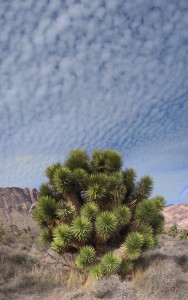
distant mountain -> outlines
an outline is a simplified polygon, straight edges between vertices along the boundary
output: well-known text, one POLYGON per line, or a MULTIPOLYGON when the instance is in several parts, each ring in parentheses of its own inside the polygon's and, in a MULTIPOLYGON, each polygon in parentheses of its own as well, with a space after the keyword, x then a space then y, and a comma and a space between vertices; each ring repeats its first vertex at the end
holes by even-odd
POLYGON ((174 205, 170 205, 165 207, 163 212, 165 219, 165 226, 168 227, 172 226, 174 224, 178 224, 176 225, 180 228, 178 229, 188 229, 188 205, 186 204, 178 204, 174 205))
MULTIPOLYGON (((26 226, 34 227, 36 226, 32 218, 31 212, 33 207, 35 207, 38 197, 38 193, 36 189, 23 188, 11 187, 5 188, 0 188, 0 219, 4 222, 5 226, 9 226, 10 224, 14 224, 21 228, 28 227, 26 226)), ((165 217, 165 225, 167 228, 171 226, 176 223, 179 228, 188 228, 188 205, 184 204, 178 204, 176 205, 170 205, 165 207, 163 213, 165 217)))
POLYGON ((36 202, 37 202, 38 194, 37 190, 35 189, 24 188, 24 189, 16 187, 9 187, 5 188, 0 188, 0 218, 3 222, 5 227, 9 226, 10 224, 14 224, 18 226, 19 228, 23 228, 29 226, 33 227, 35 225, 31 215, 31 211, 33 206, 35 206, 36 202))

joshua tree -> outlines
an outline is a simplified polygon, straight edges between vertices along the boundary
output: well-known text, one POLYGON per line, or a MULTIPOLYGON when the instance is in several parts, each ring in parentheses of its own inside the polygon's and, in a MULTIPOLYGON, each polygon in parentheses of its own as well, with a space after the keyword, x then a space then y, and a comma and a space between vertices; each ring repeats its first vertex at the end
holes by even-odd
POLYGON ((67 253, 75 253, 75 262, 78 268, 87 270, 97 279, 113 273, 119 273, 123 274, 130 271, 134 264, 142 255, 145 250, 153 248, 157 242, 157 234, 163 230, 163 225, 164 219, 161 213, 164 205, 164 198, 159 196, 149 199, 151 195, 153 184, 151 177, 146 175, 142 177, 137 181, 134 169, 130 168, 122 170, 122 159, 119 152, 107 149, 103 150, 94 149, 91 159, 84 150, 77 149, 71 152, 63 165, 59 162, 51 166, 46 169, 46 175, 49 181, 40 185, 39 198, 37 206, 33 213, 34 218, 42 229, 40 237, 44 242, 49 243, 52 249, 60 254, 67 253))

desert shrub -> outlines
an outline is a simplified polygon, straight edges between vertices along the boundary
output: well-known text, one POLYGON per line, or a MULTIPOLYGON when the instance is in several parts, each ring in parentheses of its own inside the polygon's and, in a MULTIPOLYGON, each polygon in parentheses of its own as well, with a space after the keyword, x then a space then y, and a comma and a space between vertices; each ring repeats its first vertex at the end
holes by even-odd
POLYGON ((120 282, 117 276, 112 276, 108 278, 103 278, 97 281, 95 281, 91 291, 91 294, 98 298, 103 298, 107 296, 112 296, 113 293, 118 289, 120 282))
POLYGON ((131 282, 125 281, 121 281, 119 277, 116 275, 112 275, 109 277, 105 277, 97 281, 95 281, 91 289, 91 295, 92 295, 100 299, 102 299, 108 297, 108 299, 112 297, 114 299, 121 300, 119 299, 136 300, 137 296, 134 290, 131 285, 131 282))
POLYGON ((168 233, 168 235, 173 237, 177 236, 178 232, 178 229, 176 224, 174 224, 169 228, 168 233))
POLYGON ((49 166, 46 170, 46 174, 48 181, 40 186, 39 195, 39 200, 36 208, 33 212, 33 216, 42 230, 39 238, 51 246, 53 250, 60 254, 67 253, 76 253, 76 264, 79 269, 90 272, 95 279, 99 279, 112 274, 129 272, 136 262, 142 255, 145 250, 152 249, 157 243, 156 237, 163 229, 164 218, 161 212, 164 205, 164 198, 159 196, 150 199, 153 186, 153 181, 151 177, 146 175, 136 181, 136 172, 132 168, 122 169, 122 159, 119 152, 107 149, 103 150, 94 150, 91 159, 84 150, 77 149, 71 152, 64 164, 59 163, 49 166), (123 255, 118 252, 119 247, 123 251, 123 255))
POLYGON ((183 230, 180 232, 179 239, 181 240, 188 239, 188 230, 183 230))
MULTIPOLYGON (((42 263, 39 257, 32 256, 20 250, 14 251, 16 250, 6 246, 2 246, 0 249, 0 299, 1 297, 1 293, 3 294, 7 292, 13 293, 18 290, 21 292, 29 289, 33 293, 40 293, 51 289, 55 287, 60 286, 68 282, 69 275, 67 270, 62 269, 61 263, 54 262, 52 263, 42 263), (11 283, 10 292, 8 286, 5 291, 4 287, 7 283, 11 283)), ((5 299, 14 299, 10 296, 5 299)))
POLYGON ((133 281, 133 286, 148 299, 152 298, 157 299, 161 298, 162 299, 172 299, 171 296, 176 294, 181 281, 181 270, 179 266, 172 260, 168 259, 169 260, 162 260, 158 259, 149 265, 148 269, 144 270, 138 270, 133 281))
POLYGON ((29 256, 25 253, 19 252, 13 252, 13 250, 10 251, 10 249, 8 250, 3 247, 2 248, 0 252, 0 281, 3 282, 10 280, 16 277, 19 273, 30 272, 34 264, 36 264, 36 260, 29 256))

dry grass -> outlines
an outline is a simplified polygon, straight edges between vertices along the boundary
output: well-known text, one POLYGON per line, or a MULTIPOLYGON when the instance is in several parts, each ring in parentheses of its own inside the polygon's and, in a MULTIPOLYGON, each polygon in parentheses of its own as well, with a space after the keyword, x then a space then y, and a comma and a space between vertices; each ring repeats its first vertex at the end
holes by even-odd
POLYGON ((145 254, 143 258, 139 261, 138 267, 129 280, 122 281, 116 276, 105 278, 99 281, 95 281, 90 277, 85 274, 63 268, 60 260, 54 259, 47 254, 47 249, 40 245, 33 234, 28 235, 24 234, 16 236, 10 232, 4 239, 5 244, 10 246, 0 245, 0 300, 70 300, 77 299, 83 300, 106 299, 147 300, 160 300, 164 299, 179 300, 184 300, 188 299, 188 241, 179 241, 174 238, 166 236, 161 236, 160 244, 158 248, 145 254))
POLYGON ((18 236, 11 233, 8 233, 4 238, 0 246, 0 299, 20 299, 14 295, 20 294, 20 296, 26 294, 40 295, 57 287, 63 288, 67 283, 70 275, 68 270, 63 269, 62 264, 57 262, 47 255, 46 249, 39 244, 37 240, 30 235, 24 235, 18 236))
POLYGON ((174 261, 169 259, 165 261, 161 260, 155 261, 148 269, 144 271, 139 269, 136 273, 132 282, 133 285, 137 290, 140 294, 149 299, 174 299, 174 296, 178 296, 178 288, 180 287, 181 281, 180 274, 181 276, 181 269, 174 261))
POLYGON ((108 298, 119 299, 117 300, 123 299, 132 300, 136 300, 137 296, 134 290, 131 286, 130 282, 125 282, 127 281, 122 282, 118 276, 111 276, 108 278, 104 278, 101 280, 95 282, 92 288, 91 293, 93 295, 98 299, 108 298))

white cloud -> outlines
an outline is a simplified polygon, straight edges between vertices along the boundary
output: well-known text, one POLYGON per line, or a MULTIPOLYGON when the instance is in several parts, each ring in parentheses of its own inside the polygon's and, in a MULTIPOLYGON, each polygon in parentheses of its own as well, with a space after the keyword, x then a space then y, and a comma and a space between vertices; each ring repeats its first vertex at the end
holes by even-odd
POLYGON ((175 198, 186 183, 188 173, 187 168, 188 161, 186 153, 187 147, 188 114, 187 89, 188 84, 187 73, 187 31, 188 22, 186 17, 188 9, 187 1, 138 0, 116 1, 72 1, 48 0, 38 1, 29 0, 24 2, 14 2, 9 5, 7 1, 1 2, 0 17, 1 34, 0 39, 0 116, 0 160, 2 167, 0 178, 0 185, 37 185, 40 181, 44 166, 65 156, 71 148, 83 147, 90 151, 95 147, 110 147, 118 149, 123 153, 126 164, 135 166, 140 174, 151 172, 157 182, 157 193, 164 193, 169 201, 175 198), (164 186, 159 178, 164 178, 167 173, 168 185, 164 186), (17 163, 17 157, 23 158, 23 164, 17 163), (32 177, 35 167, 39 169, 37 175, 32 177), (25 159, 28 155, 31 159, 25 159))

